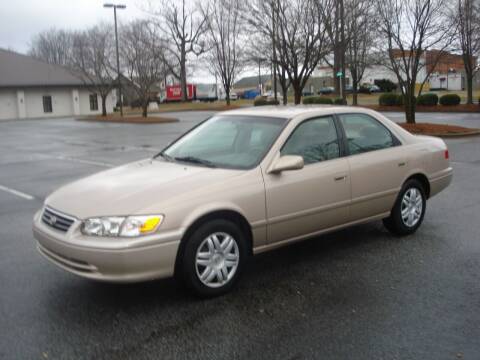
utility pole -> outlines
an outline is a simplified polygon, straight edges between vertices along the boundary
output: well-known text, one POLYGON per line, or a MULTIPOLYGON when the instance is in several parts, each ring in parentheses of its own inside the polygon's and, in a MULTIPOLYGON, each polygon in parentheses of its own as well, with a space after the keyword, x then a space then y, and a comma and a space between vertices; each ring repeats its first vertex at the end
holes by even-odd
POLYGON ((277 100, 277 67, 276 46, 276 24, 275 20, 276 10, 275 2, 272 2, 272 35, 273 61, 273 68, 272 66, 273 74, 273 84, 274 98, 276 102, 277 100))
POLYGON ((262 90, 261 73, 261 60, 262 59, 258 58, 258 86, 260 93, 261 96, 262 94, 262 90))
POLYGON ((341 27, 340 31, 341 51, 341 58, 340 67, 342 74, 340 78, 340 96, 344 101, 345 99, 344 88, 345 68, 345 54, 346 50, 345 31, 345 21, 344 4, 344 0, 340 0, 340 13, 341 27))
POLYGON ((113 8, 114 10, 114 16, 115 32, 116 54, 117 76, 117 84, 119 93, 120 103, 120 113, 123 118, 123 109, 122 88, 120 75, 119 52, 118 38, 117 19, 117 8, 120 9, 125 9, 126 5, 121 4, 117 4, 105 3, 107 4, 103 4, 104 8, 113 8))

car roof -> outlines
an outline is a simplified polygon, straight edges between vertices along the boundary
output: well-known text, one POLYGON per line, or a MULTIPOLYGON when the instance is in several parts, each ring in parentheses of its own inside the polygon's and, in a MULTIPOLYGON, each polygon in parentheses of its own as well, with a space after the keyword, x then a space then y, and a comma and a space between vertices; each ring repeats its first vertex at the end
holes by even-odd
POLYGON ((351 113, 366 114, 372 116, 380 121, 405 142, 417 141, 418 137, 413 135, 392 121, 381 114, 373 110, 356 106, 326 105, 291 105, 287 106, 269 106, 245 107, 218 113, 220 115, 228 115, 251 116, 283 118, 288 120, 299 117, 305 119, 310 117, 314 117, 335 114, 346 114, 351 113))
MULTIPOLYGON (((246 107, 222 112, 218 115, 242 115, 253 116, 274 117, 285 118, 289 119, 301 115, 326 115, 338 112, 338 113, 345 112, 345 106, 323 105, 298 105, 296 106, 270 106, 246 107)), ((348 107, 348 112, 366 113, 365 109, 356 107, 348 107)))

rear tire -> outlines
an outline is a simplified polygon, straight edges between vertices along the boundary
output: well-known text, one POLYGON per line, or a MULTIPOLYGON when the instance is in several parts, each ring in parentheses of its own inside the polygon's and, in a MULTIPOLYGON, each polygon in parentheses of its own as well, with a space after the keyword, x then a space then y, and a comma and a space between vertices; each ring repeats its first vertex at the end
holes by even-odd
POLYGON ((238 280, 243 270, 247 254, 247 244, 245 236, 238 226, 230 221, 222 219, 218 219, 207 222, 199 227, 187 238, 180 268, 181 274, 181 278, 188 289, 198 296, 203 297, 212 297, 222 295, 231 290, 238 280))
POLYGON ((426 208, 426 199, 425 190, 420 182, 415 179, 410 179, 404 184, 392 209, 391 214, 388 218, 383 219, 384 226, 393 234, 401 236, 412 234, 418 229, 423 221, 426 208))

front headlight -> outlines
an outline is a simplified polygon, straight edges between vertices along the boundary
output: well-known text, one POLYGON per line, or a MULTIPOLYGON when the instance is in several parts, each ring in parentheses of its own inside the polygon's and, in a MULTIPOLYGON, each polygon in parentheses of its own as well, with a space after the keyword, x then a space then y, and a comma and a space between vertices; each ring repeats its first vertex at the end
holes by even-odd
POLYGON ((87 219, 82 223, 81 230, 83 234, 91 236, 111 236, 134 237, 145 235, 155 232, 163 221, 163 215, 148 215, 146 216, 112 217, 105 217, 91 218, 87 219))

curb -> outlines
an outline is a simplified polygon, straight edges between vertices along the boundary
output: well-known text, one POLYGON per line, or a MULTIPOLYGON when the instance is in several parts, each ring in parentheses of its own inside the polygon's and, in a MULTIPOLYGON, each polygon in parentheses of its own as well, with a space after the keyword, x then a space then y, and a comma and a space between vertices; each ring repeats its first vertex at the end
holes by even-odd
POLYGON ((423 135, 439 137, 444 138, 466 137, 472 136, 476 136, 480 135, 480 130, 475 130, 477 131, 472 131, 459 133, 441 134, 432 133, 428 134, 418 134, 412 133, 415 135, 423 135))
MULTIPOLYGON (((179 119, 175 118, 168 118, 163 120, 141 121, 118 120, 103 120, 99 119, 81 118, 77 118, 74 120, 79 121, 89 122, 102 123, 106 123, 127 124, 136 124, 140 125, 159 124, 163 124, 174 123, 179 122, 179 119)), ((125 118, 128 119, 128 117, 125 118)))

